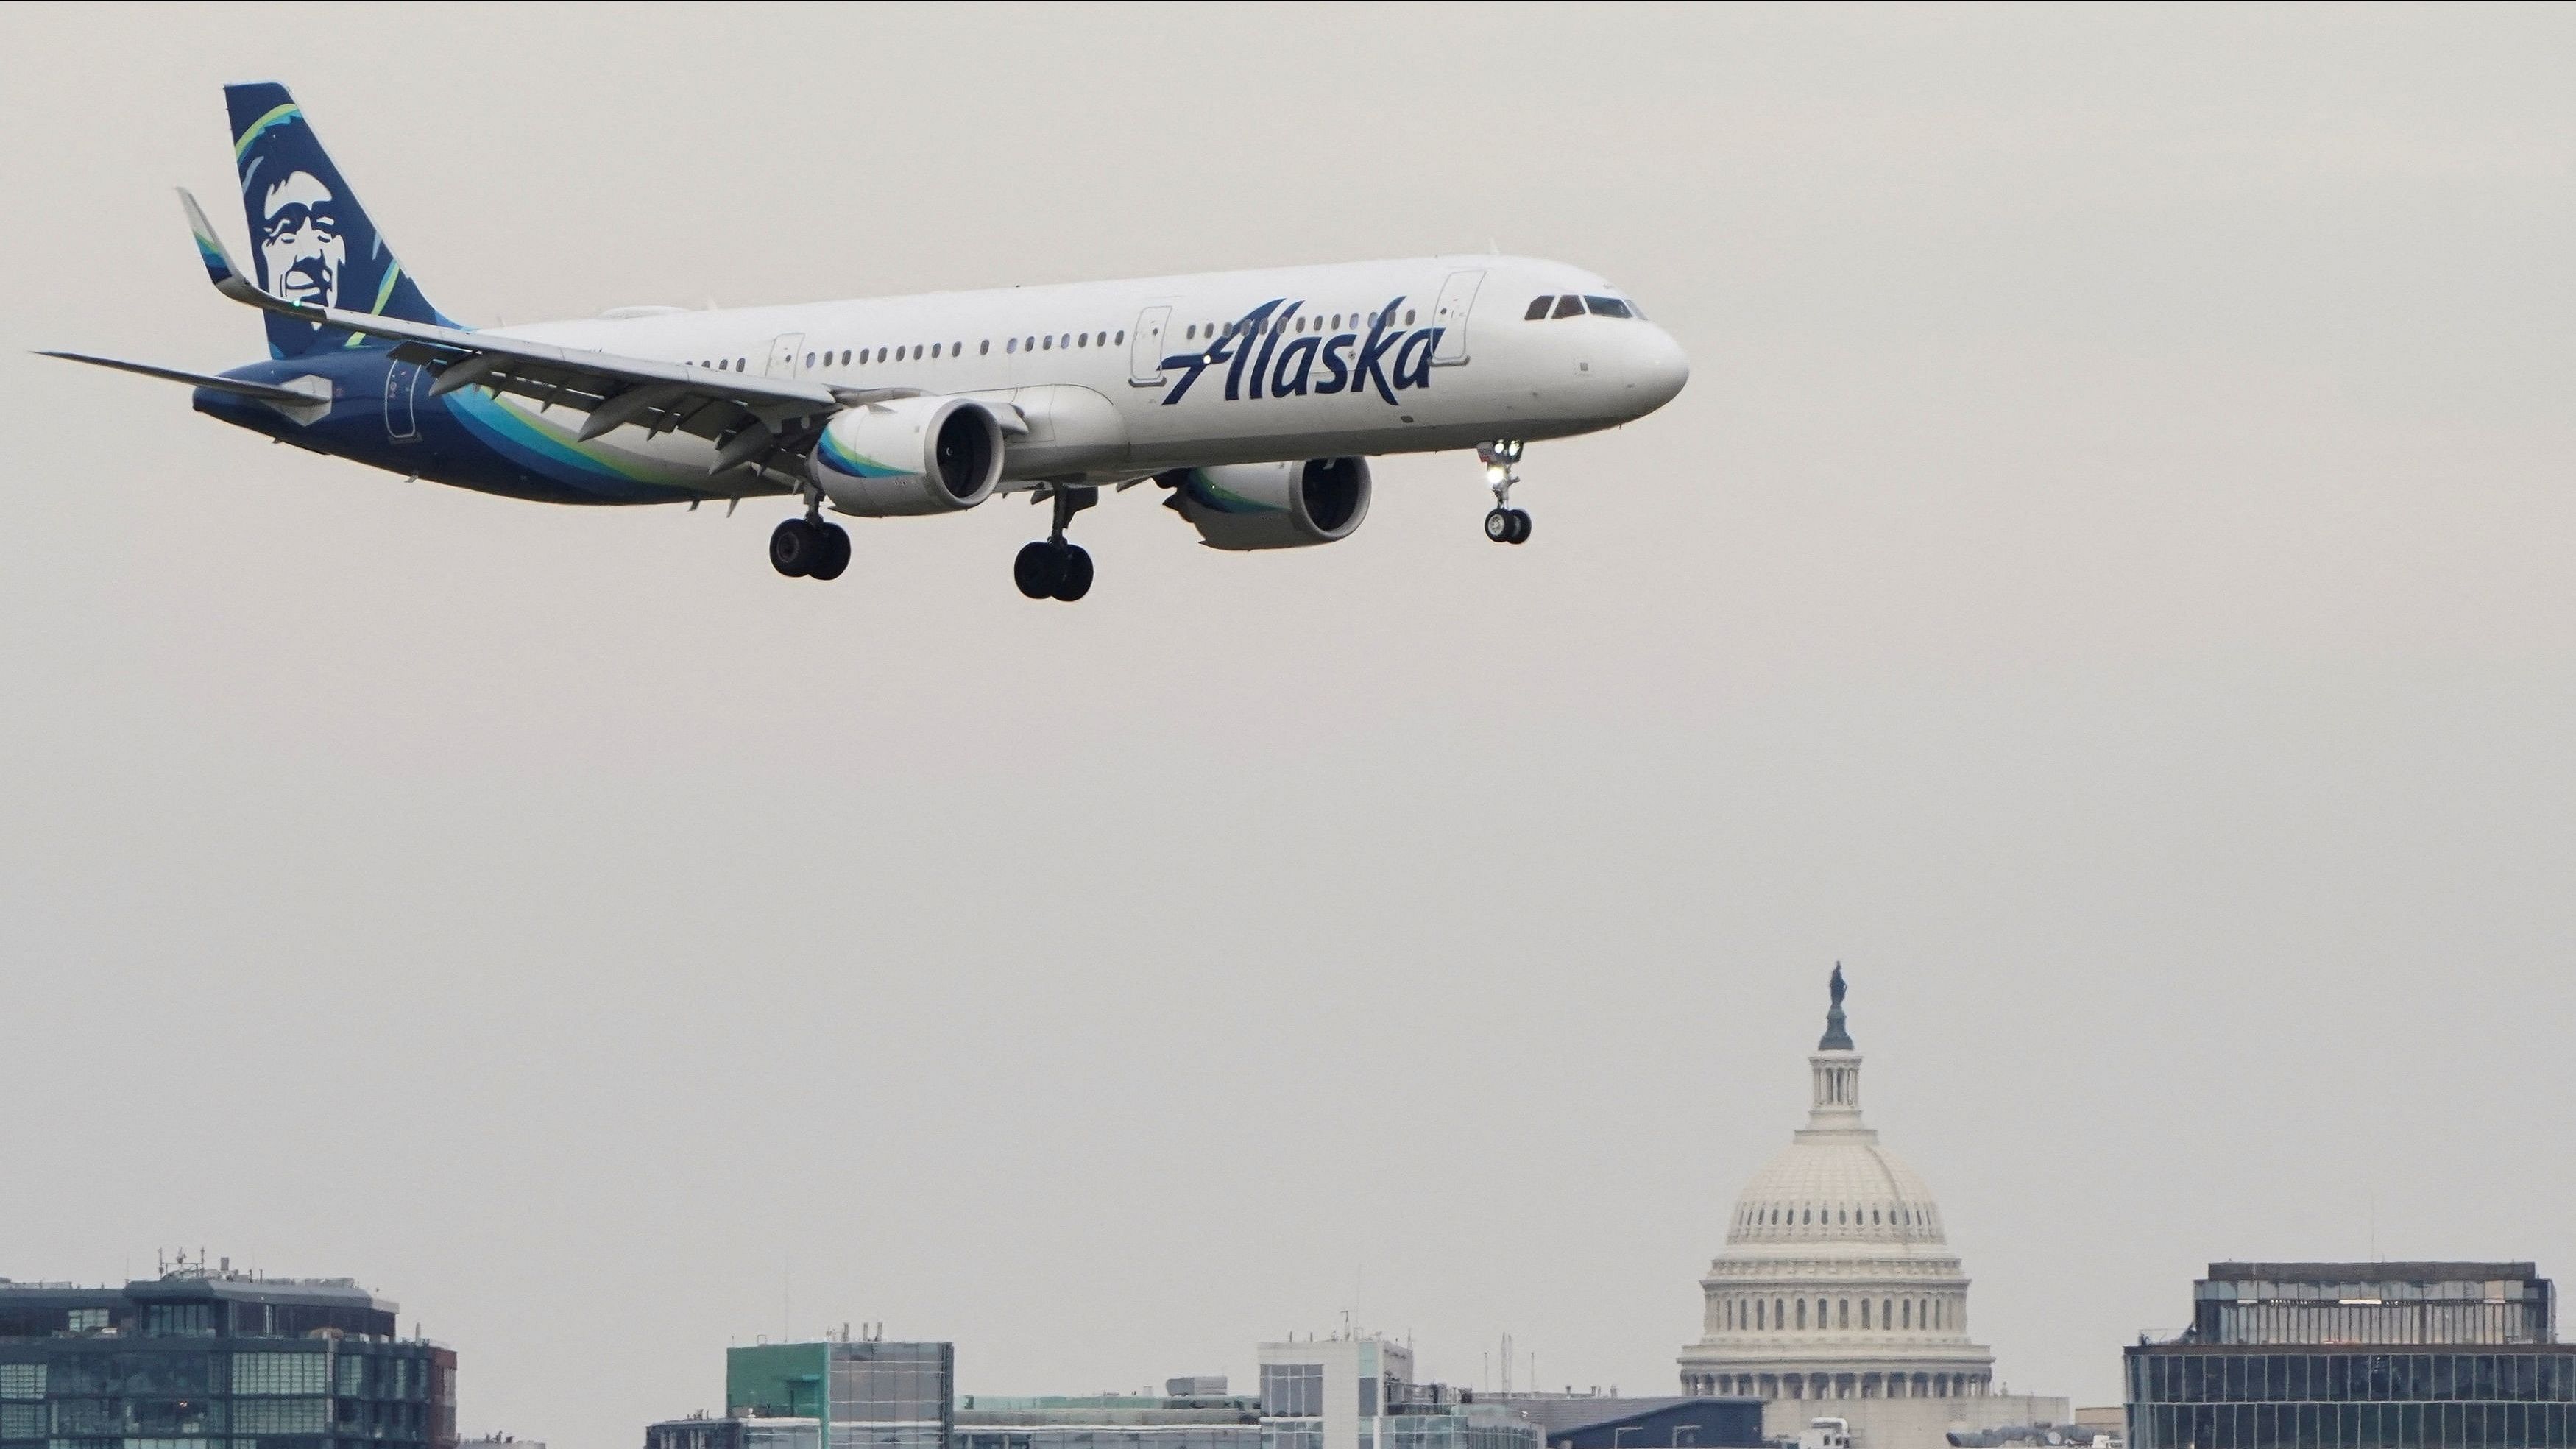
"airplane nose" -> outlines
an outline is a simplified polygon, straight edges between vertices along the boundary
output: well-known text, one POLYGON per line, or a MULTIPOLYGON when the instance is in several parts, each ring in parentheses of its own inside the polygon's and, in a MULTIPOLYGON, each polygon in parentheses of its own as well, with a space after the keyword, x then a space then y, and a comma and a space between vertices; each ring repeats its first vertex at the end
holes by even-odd
POLYGON ((1630 366, 1629 377, 1640 415, 1660 408, 1679 394, 1687 383, 1690 371, 1688 359, 1676 341, 1659 328, 1650 326, 1646 331, 1650 336, 1630 366))

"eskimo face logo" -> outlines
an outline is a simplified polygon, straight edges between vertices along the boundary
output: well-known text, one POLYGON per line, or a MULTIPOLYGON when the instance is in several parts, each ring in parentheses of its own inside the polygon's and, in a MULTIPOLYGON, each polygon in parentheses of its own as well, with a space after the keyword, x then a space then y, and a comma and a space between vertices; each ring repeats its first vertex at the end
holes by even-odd
POLYGON ((260 218, 259 250, 267 288, 290 300, 320 306, 339 306, 339 284, 348 263, 338 199, 327 185, 309 171, 295 170, 267 187, 255 212, 260 218))
POLYGON ((1373 314, 1365 340, 1356 330, 1325 337, 1320 327, 1296 333, 1295 320, 1304 302, 1275 299, 1259 306, 1220 333, 1203 351, 1164 357, 1162 367, 1183 372, 1160 402, 1177 405, 1204 372, 1225 366, 1224 400, 1374 392, 1386 404, 1395 405, 1397 391, 1430 387, 1432 359, 1445 328, 1436 326, 1410 330, 1394 325, 1405 298, 1399 294, 1373 314))

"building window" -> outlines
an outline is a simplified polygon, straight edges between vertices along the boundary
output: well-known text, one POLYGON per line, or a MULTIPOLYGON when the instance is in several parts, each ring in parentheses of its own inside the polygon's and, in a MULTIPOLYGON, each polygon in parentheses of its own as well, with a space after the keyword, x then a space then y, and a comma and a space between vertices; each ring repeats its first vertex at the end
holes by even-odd
POLYGON ((147 1307, 146 1330, 148 1336, 211 1336, 215 1333, 213 1304, 182 1304, 178 1305, 151 1305, 147 1307))
POLYGON ((1264 1414, 1275 1417, 1315 1417, 1323 1414, 1323 1366, 1319 1364, 1263 1364, 1261 1368, 1261 1398, 1264 1414))
POLYGON ((1797 1301, 1796 1314, 1796 1326, 1800 1329, 1805 1329, 1807 1314, 1806 1302, 1803 1298, 1797 1301))
POLYGON ((39 1400, 45 1397, 47 1365, 41 1363, 31 1364, 0 1364, 0 1400, 39 1400))
POLYGON ((318 1434, 327 1432, 329 1400, 323 1397, 237 1401, 231 1407, 232 1430, 236 1433, 269 1434, 318 1434))
POLYGON ((231 1359, 231 1392, 236 1395, 320 1395, 328 1392, 324 1354, 317 1352, 305 1353, 235 1353, 231 1359))

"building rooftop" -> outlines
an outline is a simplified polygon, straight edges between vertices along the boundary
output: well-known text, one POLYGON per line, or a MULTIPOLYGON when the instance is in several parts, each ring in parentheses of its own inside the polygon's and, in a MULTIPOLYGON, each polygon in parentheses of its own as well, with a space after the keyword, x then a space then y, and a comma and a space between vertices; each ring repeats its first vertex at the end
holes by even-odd
POLYGON ((2399 1281, 2444 1282, 2532 1281, 2539 1277, 2534 1262, 2475 1262, 2384 1261, 2378 1262, 2212 1262, 2206 1275, 2210 1280, 2310 1283, 2379 1282, 2399 1281))

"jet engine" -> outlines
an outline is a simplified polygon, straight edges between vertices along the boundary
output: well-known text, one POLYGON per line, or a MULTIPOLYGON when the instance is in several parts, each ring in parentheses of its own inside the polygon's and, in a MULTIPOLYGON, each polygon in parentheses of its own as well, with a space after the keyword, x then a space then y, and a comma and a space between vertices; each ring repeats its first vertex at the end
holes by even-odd
POLYGON ((1339 457, 1298 462, 1232 465, 1176 470, 1158 476, 1157 482, 1174 490, 1167 504, 1197 528, 1207 546, 1229 550, 1283 549, 1337 541, 1354 532, 1366 516, 1371 496, 1371 472, 1365 457, 1339 457))
POLYGON ((972 508, 990 496, 1000 478, 1004 457, 1002 430, 994 416, 981 405, 962 398, 926 396, 859 405, 834 416, 819 435, 808 461, 809 474, 839 513, 873 517, 940 513, 972 508))

